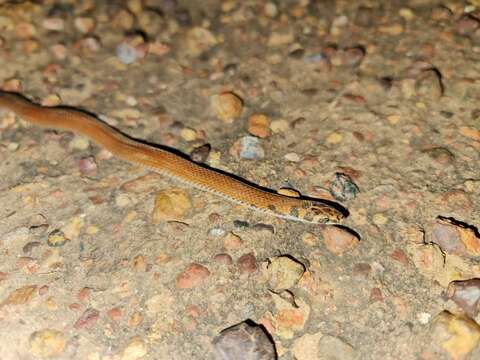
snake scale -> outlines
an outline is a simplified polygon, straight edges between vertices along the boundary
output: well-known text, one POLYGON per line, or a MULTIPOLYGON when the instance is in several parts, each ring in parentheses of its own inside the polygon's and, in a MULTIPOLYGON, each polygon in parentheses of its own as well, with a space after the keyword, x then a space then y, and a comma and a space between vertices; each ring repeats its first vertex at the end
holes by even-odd
POLYGON ((231 175, 194 162, 187 158, 177 154, 173 151, 163 147, 152 146, 134 139, 105 123, 90 113, 65 106, 47 107, 34 103, 18 93, 0 91, 0 107, 13 112, 18 116, 35 125, 56 129, 69 131, 87 136, 94 142, 110 151, 113 155, 128 162, 149 168, 157 172, 203 190, 220 196, 258 211, 264 212, 281 218, 311 223, 332 224, 337 223, 345 217, 346 211, 337 204, 325 200, 286 196, 264 189, 231 175))

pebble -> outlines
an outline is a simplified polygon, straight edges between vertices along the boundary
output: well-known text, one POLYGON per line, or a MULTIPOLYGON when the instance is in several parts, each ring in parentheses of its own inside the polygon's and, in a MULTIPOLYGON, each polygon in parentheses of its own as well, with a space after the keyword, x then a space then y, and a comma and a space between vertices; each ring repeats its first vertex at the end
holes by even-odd
POLYGON ((256 324, 251 321, 247 321, 222 330, 220 333, 213 341, 214 353, 214 360, 277 360, 277 355, 275 346, 265 328, 256 324))
POLYGON ((147 347, 144 341, 138 336, 133 336, 135 337, 132 337, 127 345, 124 349, 122 353, 121 360, 137 360, 143 358, 147 355, 148 352, 147 347))
POLYGON ((459 126, 459 133, 464 136, 473 140, 478 141, 480 142, 480 130, 472 127, 461 126, 460 128, 459 126))
POLYGON ((48 234, 47 243, 48 246, 53 247, 61 247, 65 245, 65 244, 68 240, 65 235, 64 232, 58 229, 55 229, 48 234))
POLYGON ((7 298, 0 303, 0 308, 6 305, 21 305, 29 303, 33 300, 36 295, 37 287, 36 285, 27 285, 22 287, 18 288, 9 294, 7 298))
POLYGON ((248 274, 253 273, 257 271, 258 267, 256 260, 256 259, 253 253, 248 253, 243 255, 238 258, 236 263, 238 269, 241 274, 248 274))
POLYGON ((216 263, 226 265, 230 265, 233 263, 233 259, 232 258, 229 254, 223 253, 213 256, 215 257, 213 258, 216 263))
POLYGON ((370 264, 366 263, 357 263, 353 266, 352 273, 353 277, 358 280, 367 280, 372 272, 372 267, 370 264))
POLYGON ((197 136, 197 134, 195 130, 191 128, 189 128, 185 127, 180 130, 180 135, 184 141, 192 141, 196 140, 197 136))
POLYGON ((287 131, 290 127, 288 121, 281 119, 277 120, 275 120, 270 123, 270 129, 271 129, 273 133, 277 134, 278 133, 282 133, 287 131))
POLYGON ((331 184, 329 189, 332 196, 339 201, 347 201, 355 199, 360 189, 357 186, 348 175, 341 173, 336 173, 335 178, 331 184))
POLYGON ((388 217, 387 217, 382 213, 375 213, 372 218, 372 222, 376 225, 380 226, 385 225, 388 221, 388 217))
POLYGON ((210 153, 211 149, 211 145, 209 144, 205 144, 200 146, 193 149, 190 153, 190 158, 194 161, 198 163, 205 163, 210 153))
POLYGON ((278 256, 270 259, 266 269, 266 273, 268 280, 271 289, 277 292, 280 291, 289 289, 295 286, 303 275, 305 271, 305 267, 303 264, 292 257, 288 256, 278 256))
POLYGON ((433 341, 441 346, 449 355, 451 359, 466 359, 470 352, 480 344, 480 326, 474 321, 466 317, 455 315, 447 311, 444 311, 440 313, 433 319, 431 332, 433 341))
POLYGON ((421 72, 415 81, 415 91, 418 96, 427 98, 432 100, 436 100, 440 99, 443 95, 444 91, 444 87, 441 75, 439 71, 435 69, 429 69, 421 72))
POLYGON ((192 263, 186 267, 184 271, 177 276, 176 281, 176 287, 179 289, 189 289, 197 287, 203 284, 206 279, 210 276, 210 271, 205 267, 201 265, 196 263, 192 263))
POLYGON ((90 143, 89 139, 83 136, 77 135, 76 135, 69 144, 72 149, 81 150, 85 150, 89 147, 90 143))
POLYGON ((278 14, 278 8, 276 4, 274 2, 270 1, 266 3, 264 7, 265 15, 271 18, 273 18, 277 16, 278 14))
POLYGON ((95 27, 95 22, 93 18, 87 17, 77 17, 74 21, 74 25, 75 27, 80 33, 85 34, 91 32, 92 32, 95 27))
POLYGON ((270 123, 269 119, 266 115, 262 114, 254 114, 249 117, 248 120, 247 131, 252 135, 261 138, 265 138, 271 135, 271 131, 269 127, 270 123))
POLYGON ((30 351, 33 355, 44 358, 48 358, 58 356, 64 352, 66 344, 66 341, 63 333, 59 331, 51 329, 43 329, 34 332, 30 335, 29 339, 29 343, 30 351))
POLYGON ((153 223, 157 224, 163 221, 179 221, 184 220, 187 212, 192 206, 190 198, 188 194, 184 189, 176 188, 171 188, 157 192, 154 203, 154 207, 151 214, 153 223))
POLYGON ((476 317, 480 309, 480 279, 476 278, 462 281, 454 281, 449 284, 447 291, 447 296, 455 302, 469 317, 474 318, 476 317))
POLYGON ((144 38, 140 36, 132 36, 130 37, 126 37, 116 48, 116 55, 119 60, 126 65, 131 64, 135 62, 140 59, 142 59, 147 55, 148 46, 145 42, 144 38))
POLYGON ((240 158, 250 160, 256 159, 260 159, 264 158, 265 154, 264 150, 260 144, 260 140, 256 137, 250 136, 245 136, 236 141, 230 149, 230 154, 236 158, 240 158))
POLYGON ((291 152, 286 154, 285 153, 284 157, 287 161, 296 162, 302 161, 300 155, 294 152, 291 152))
POLYGON ((46 18, 42 21, 42 25, 46 30, 53 31, 59 31, 59 32, 64 30, 64 21, 62 18, 56 17, 48 17, 50 18, 46 18))
POLYGON ((480 20, 472 16, 467 14, 468 15, 463 15, 457 22, 455 26, 455 31, 459 34, 465 36, 471 35, 480 28, 480 20))
POLYGON ((343 138, 343 135, 337 132, 332 132, 327 136, 326 141, 325 141, 327 145, 336 145, 342 142, 343 138))
POLYGON ((197 57, 201 55, 209 50, 219 43, 214 34, 207 29, 202 27, 193 27, 186 32, 184 37, 179 40, 179 46, 187 53, 184 55, 190 56, 197 57))
POLYGON ((466 256, 476 256, 480 255, 480 238, 477 237, 473 228, 468 227, 452 219, 444 218, 438 218, 435 224, 433 224, 431 231, 431 241, 439 246, 445 252, 449 254, 463 255, 466 256))
POLYGON ((319 354, 321 354, 321 359, 332 359, 353 360, 357 358, 357 354, 352 346, 339 338, 329 335, 324 335, 319 341, 318 346, 319 354))
POLYGON ((328 250, 334 254, 340 256, 347 251, 353 249, 359 243, 359 239, 357 236, 343 228, 335 226, 327 226, 321 230, 325 245, 328 250))
POLYGON ((230 251, 239 249, 242 245, 243 241, 240 236, 231 232, 229 232, 225 238, 224 241, 224 246, 226 250, 230 251))
POLYGON ((122 315, 122 311, 121 308, 117 307, 114 307, 107 311, 106 313, 108 317, 109 318, 114 321, 118 321, 122 315))
MULTIPOLYGON (((323 335, 321 332, 315 332, 317 333, 303 335, 294 341, 292 348, 292 352, 294 359, 299 360, 319 360, 321 359, 319 351, 319 341, 323 335)), ((340 359, 338 358, 331 358, 334 359, 340 359)))
POLYGON ((111 22, 114 27, 117 27, 123 30, 128 30, 132 29, 135 22, 135 18, 132 13, 125 9, 121 9, 115 13, 112 18, 111 22))
POLYGON ((221 237, 225 235, 226 233, 225 229, 224 229, 220 227, 215 227, 210 229, 209 228, 208 234, 209 236, 216 237, 221 237))
POLYGON ((303 243, 308 246, 313 247, 311 246, 316 246, 317 243, 318 245, 319 240, 317 236, 314 234, 310 232, 307 232, 303 233, 301 238, 303 243))
POLYGON ((99 312, 99 311, 93 308, 89 308, 84 311, 84 312, 77 320, 73 326, 74 328, 78 330, 84 328, 92 328, 95 324, 99 318, 100 313, 99 312))
POLYGON ((211 97, 211 106, 213 111, 217 117, 226 123, 231 123, 240 116, 243 108, 243 102, 241 98, 231 92, 225 92, 211 97))
POLYGON ((79 169, 82 176, 94 177, 96 175, 97 171, 97 164, 94 156, 89 156, 83 158, 79 160, 79 169))
POLYGON ((310 312, 310 308, 304 300, 296 297, 294 302, 291 298, 285 298, 280 295, 275 293, 271 293, 271 296, 274 302, 276 310, 273 320, 275 330, 275 335, 285 339, 292 339, 295 333, 303 330, 306 321, 308 320, 310 312))
POLYGON ((275 31, 271 33, 269 38, 267 42, 267 46, 272 47, 283 47, 288 45, 294 42, 295 38, 295 36, 293 32, 288 28, 283 31, 275 31))

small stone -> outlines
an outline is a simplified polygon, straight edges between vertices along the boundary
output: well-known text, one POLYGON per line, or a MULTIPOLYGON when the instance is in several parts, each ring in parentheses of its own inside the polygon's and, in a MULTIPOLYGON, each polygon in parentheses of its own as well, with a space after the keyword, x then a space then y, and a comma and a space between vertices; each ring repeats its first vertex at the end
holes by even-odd
POLYGON ((133 269, 136 271, 141 271, 145 272, 147 269, 147 263, 144 255, 138 255, 134 257, 133 262, 133 269))
POLYGON ((75 329, 89 328, 93 327, 99 318, 99 311, 93 308, 89 308, 84 311, 84 312, 77 320, 74 325, 73 325, 75 329))
POLYGON ((94 157, 93 156, 89 156, 81 159, 80 158, 79 165, 79 169, 82 176, 94 177, 96 175, 97 169, 97 165, 94 157))
POLYGON ((464 136, 470 139, 480 142, 480 130, 476 128, 471 127, 461 126, 459 129, 459 133, 464 136))
MULTIPOLYGON (((320 332, 312 334, 306 334, 302 336, 295 340, 292 349, 292 354, 296 360, 317 360, 321 359, 319 351, 319 340, 324 335, 320 332)), ((332 358, 332 360, 337 359, 341 360, 337 358, 332 358)))
POLYGON ((276 311, 273 320, 276 331, 275 330, 275 335, 285 339, 293 339, 295 332, 302 331, 309 316, 311 310, 307 303, 300 298, 285 297, 280 294, 273 293, 272 291, 271 296, 275 304, 276 311))
POLYGON ((270 288, 276 292, 289 289, 296 285, 305 272, 305 266, 295 259, 288 256, 278 256, 270 259, 266 269, 267 277, 269 282, 270 288))
POLYGON ((339 201, 346 201, 355 199, 356 196, 359 191, 357 186, 348 175, 341 173, 336 173, 335 178, 330 187, 330 193, 339 201))
POLYGON ((32 333, 29 338, 30 352, 34 355, 39 357, 46 358, 57 356, 63 353, 64 349, 65 349, 66 341, 63 333, 59 331, 51 329, 43 329, 32 333))
POLYGON ((321 355, 320 359, 332 359, 353 360, 357 358, 357 355, 354 349, 351 345, 336 337, 328 335, 324 335, 319 341, 318 348, 321 355))
POLYGON ((210 271, 205 267, 199 264, 193 263, 188 265, 184 271, 177 276, 176 283, 176 287, 180 289, 189 289, 197 287, 201 285, 210 275, 210 271))
POLYGON ((258 268, 257 264, 256 259, 253 253, 249 253, 241 256, 237 261, 237 265, 238 269, 241 274, 247 274, 255 272, 258 268))
POLYGON ((205 163, 210 153, 211 149, 211 145, 209 144, 205 144, 200 146, 193 149, 190 154, 190 158, 194 161, 198 163, 205 163))
POLYGON ((448 218, 439 217, 434 225, 432 226, 431 241, 439 246, 445 252, 451 254, 472 256, 476 256, 480 255, 480 238, 478 238, 474 229, 464 224, 448 218))
POLYGON ((334 226, 327 226, 321 230, 322 236, 323 236, 326 248, 331 252, 336 255, 341 255, 345 252, 353 248, 358 244, 359 240, 357 236, 343 228, 334 226))
POLYGON ((122 314, 122 312, 121 308, 117 307, 114 307, 106 312, 107 316, 112 320, 114 321, 118 321, 120 318, 122 314))
POLYGON ((256 231, 256 232, 265 231, 269 233, 274 234, 275 232, 275 228, 270 224, 258 223, 254 225, 253 225, 252 229, 256 231))
POLYGON ((261 138, 265 138, 271 135, 271 132, 269 127, 269 123, 270 123, 269 119, 266 115, 260 114, 253 114, 248 119, 248 124, 247 129, 250 134, 261 138))
POLYGON ((46 30, 53 31, 63 31, 64 29, 64 21, 62 18, 56 17, 49 17, 42 20, 42 25, 46 30))
POLYGON ((163 221, 180 221, 184 219, 187 211, 191 208, 191 201, 186 191, 179 188, 172 188, 160 191, 156 194, 154 208, 152 212, 152 219, 153 223, 157 224, 163 221))
POLYGON ((480 279, 469 279, 471 280, 458 281, 454 281, 449 284, 447 291, 447 296, 455 302, 469 317, 474 318, 476 317, 480 309, 480 279))
POLYGON ((273 2, 270 1, 266 3, 264 7, 265 15, 271 18, 272 18, 276 17, 278 13, 278 9, 276 4, 273 2))
POLYGON ((270 127, 270 128, 274 134, 279 133, 285 132, 289 129, 290 125, 289 125, 288 121, 281 119, 279 120, 275 120, 271 122, 270 127))
POLYGON ((276 31, 271 33, 267 43, 267 46, 272 47, 282 47, 291 44, 295 39, 295 35, 289 28, 284 31, 276 31))
POLYGON ((229 233, 228 233, 224 240, 224 246, 226 250, 230 251, 239 249, 242 245, 243 241, 240 236, 237 235, 231 232, 229 233))
POLYGON ((215 46, 218 42, 214 34, 207 29, 202 27, 193 27, 186 32, 184 37, 179 40, 181 47, 186 53, 187 56, 197 57, 201 55, 209 50, 215 46))
POLYGON ((184 127, 186 128, 181 129, 180 132, 180 136, 186 141, 192 141, 196 140, 197 136, 196 137, 196 132, 194 129, 188 128, 184 127))
POLYGON ((218 254, 213 257, 215 258, 213 258, 216 263, 226 265, 230 265, 234 262, 233 261, 232 257, 228 254, 222 253, 223 254, 218 254))
POLYGON ((258 138, 251 136, 246 136, 239 139, 230 149, 230 154, 238 159, 239 158, 251 160, 254 159, 260 159, 264 158, 265 154, 264 150, 261 146, 258 138))
POLYGON ((326 139, 326 144, 329 145, 335 145, 340 143, 343 139, 343 135, 337 132, 333 132, 329 134, 326 139))
POLYGON ((294 152, 292 152, 284 155, 285 160, 293 162, 297 162, 301 161, 301 156, 294 152))
POLYGON ((10 293, 7 298, 0 303, 0 308, 6 305, 21 305, 26 304, 32 301, 36 294, 37 286, 35 285, 28 285, 17 289, 10 293))
POLYGON ((119 60, 123 63, 127 65, 135 62, 138 60, 143 59, 146 55, 148 50, 148 46, 142 36, 136 35, 127 37, 116 47, 116 55, 119 60))
POLYGON ((231 92, 225 92, 220 94, 212 96, 211 101, 211 106, 214 112, 218 118, 227 123, 232 123, 234 119, 239 117, 242 111, 243 105, 243 101, 238 96, 231 92))
POLYGON ((77 150, 85 150, 88 148, 90 144, 89 139, 83 136, 78 136, 78 135, 74 137, 70 143, 70 147, 77 150))
POLYGON ((355 279, 362 280, 367 280, 370 275, 372 271, 372 267, 370 264, 366 263, 357 263, 353 266, 352 273, 352 274, 355 279))
POLYGON ((360 65, 364 58, 366 53, 364 48, 362 47, 352 47, 344 50, 340 53, 341 61, 342 65, 345 66, 352 67, 356 67, 360 65))
POLYGON ((111 23, 113 26, 119 28, 123 30, 130 30, 133 26, 135 22, 135 18, 132 13, 125 9, 120 9, 120 10, 116 12, 113 16, 111 23))
POLYGON ((467 15, 462 16, 457 22, 455 26, 455 30, 458 34, 466 36, 473 34, 477 30, 480 28, 480 20, 472 16, 467 14, 467 15))
POLYGON ((140 337, 136 336, 132 338, 131 338, 129 342, 122 352, 121 360, 137 360, 143 358, 148 352, 147 347, 144 342, 140 337))
POLYGON ((302 241, 305 245, 310 246, 315 246, 319 241, 318 237, 314 234, 310 232, 306 232, 302 234, 302 241))
POLYGON ((384 33, 390 35, 399 35, 403 33, 404 29, 402 25, 400 24, 391 24, 389 25, 381 26, 377 29, 382 33, 384 33))
POLYGON ((383 214, 381 213, 377 213, 373 215, 372 220, 372 221, 374 224, 379 226, 384 225, 388 222, 388 218, 383 214))
POLYGON ((443 311, 434 318, 432 322, 432 339, 446 351, 452 359, 465 359, 471 351, 479 345, 480 339, 480 326, 474 321, 465 317, 452 314, 447 311, 443 311))
POLYGON ((369 299, 371 303, 378 302, 383 302, 384 300, 383 295, 380 288, 376 287, 374 288, 372 288, 370 292, 370 297, 369 299))
POLYGON ((130 328, 132 328, 136 327, 142 323, 144 318, 142 314, 138 312, 134 312, 129 318, 127 322, 127 323, 130 328))
POLYGON ((79 17, 74 20, 75 29, 76 28, 80 33, 85 34, 91 32, 95 27, 95 22, 93 18, 87 17, 79 17))
POLYGON ((91 294, 91 289, 87 287, 84 287, 79 291, 78 296, 79 301, 83 302, 84 303, 88 302, 91 294))
POLYGON ((444 91, 444 87, 441 75, 439 71, 435 69, 430 69, 428 70, 424 70, 418 77, 415 82, 415 90, 417 95, 428 98, 434 100, 440 99, 443 95, 444 91))
POLYGON ((209 228, 208 234, 209 236, 216 237, 221 237, 225 235, 226 233, 225 229, 224 229, 220 227, 215 227, 210 229, 209 228))
POLYGON ((221 331, 220 335, 213 340, 214 354, 214 360, 273 360, 277 359, 276 349, 274 344, 270 339, 270 337, 263 326, 260 326, 250 321, 235 325, 221 331))

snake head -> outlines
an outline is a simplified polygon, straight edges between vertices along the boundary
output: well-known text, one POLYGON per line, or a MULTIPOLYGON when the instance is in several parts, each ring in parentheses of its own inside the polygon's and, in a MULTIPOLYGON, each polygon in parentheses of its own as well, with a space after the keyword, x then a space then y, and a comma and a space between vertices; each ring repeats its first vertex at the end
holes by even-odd
POLYGON ((334 224, 338 223, 346 217, 345 212, 343 212, 329 204, 325 204, 317 201, 311 203, 305 208, 305 212, 302 218, 306 221, 314 223, 327 224, 334 224))

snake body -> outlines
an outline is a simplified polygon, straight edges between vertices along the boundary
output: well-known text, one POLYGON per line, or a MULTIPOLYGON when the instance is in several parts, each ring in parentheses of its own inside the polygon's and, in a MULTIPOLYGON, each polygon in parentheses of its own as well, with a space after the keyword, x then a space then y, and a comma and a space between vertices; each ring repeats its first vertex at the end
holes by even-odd
POLYGON ((344 216, 345 211, 339 209, 338 205, 327 201, 293 197, 286 196, 263 189, 230 175, 194 162, 165 148, 155 147, 134 139, 105 123, 89 113, 72 108, 60 106, 56 107, 47 107, 39 105, 16 93, 0 91, 0 107, 9 110, 30 123, 44 127, 69 131, 87 136, 94 142, 110 151, 113 155, 131 163, 141 165, 162 174, 208 192, 216 194, 236 203, 282 218, 312 223, 338 223, 344 216))

